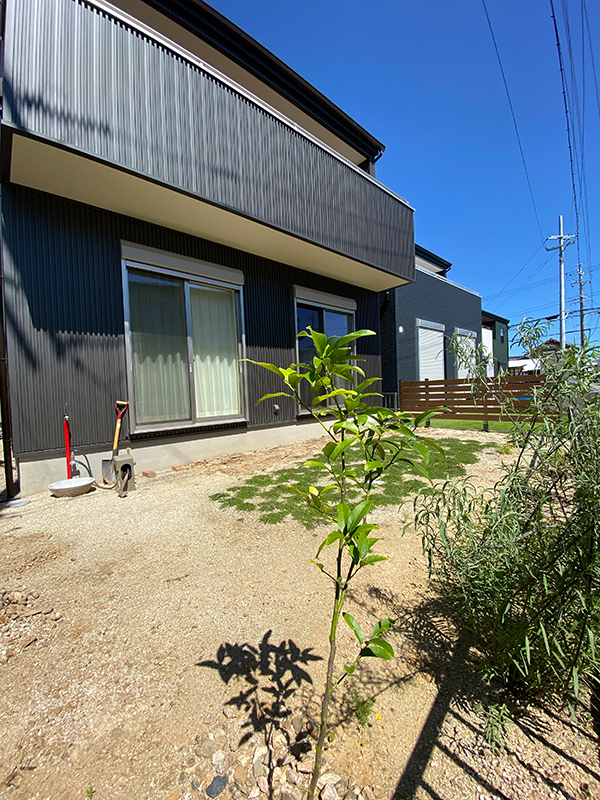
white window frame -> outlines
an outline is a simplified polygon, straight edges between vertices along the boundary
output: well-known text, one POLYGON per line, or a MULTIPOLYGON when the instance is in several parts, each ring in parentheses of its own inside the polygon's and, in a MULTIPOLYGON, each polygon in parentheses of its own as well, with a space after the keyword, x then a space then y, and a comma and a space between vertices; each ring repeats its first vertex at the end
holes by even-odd
POLYGON ((198 429, 248 421, 247 412, 247 378, 244 362, 246 351, 243 293, 244 276, 240 271, 139 246, 122 243, 122 281, 124 312, 126 370, 129 404, 130 429, 132 434, 198 429), (182 280, 184 284, 185 318, 188 357, 190 402, 190 419, 139 424, 136 419, 133 371, 133 348, 132 344, 129 293, 129 273, 130 269, 182 280), (191 286, 208 286, 224 288, 234 292, 238 335, 238 357, 240 408, 240 414, 198 418, 196 411, 189 291, 191 286), (139 256, 134 259, 128 255, 139 256))

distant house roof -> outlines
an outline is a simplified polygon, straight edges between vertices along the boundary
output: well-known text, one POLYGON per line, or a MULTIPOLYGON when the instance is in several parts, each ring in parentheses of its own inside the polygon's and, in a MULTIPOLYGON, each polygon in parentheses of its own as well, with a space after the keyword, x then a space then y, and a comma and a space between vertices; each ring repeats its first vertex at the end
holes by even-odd
POLYGON ((202 0, 145 0, 145 2, 197 35, 299 107, 368 159, 375 162, 382 154, 385 146, 296 72, 248 34, 202 0))

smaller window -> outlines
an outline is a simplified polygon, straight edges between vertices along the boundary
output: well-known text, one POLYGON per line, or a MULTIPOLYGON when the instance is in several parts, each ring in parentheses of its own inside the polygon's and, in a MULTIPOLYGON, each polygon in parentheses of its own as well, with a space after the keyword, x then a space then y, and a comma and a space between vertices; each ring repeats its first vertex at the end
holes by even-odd
MULTIPOLYGON (((309 327, 328 336, 342 336, 346 335, 354 330, 354 314, 355 302, 346 298, 340 298, 300 287, 295 287, 296 301, 296 330, 297 334, 305 330, 309 327), (336 302, 339 307, 333 307, 336 302)), ((297 338, 298 362, 309 364, 316 354, 312 340, 308 337, 297 338)), ((312 400, 308 385, 302 382, 301 395, 305 404, 310 407, 312 400)))
POLYGON ((503 345, 505 337, 505 332, 504 328, 501 327, 500 330, 500 341, 503 345))

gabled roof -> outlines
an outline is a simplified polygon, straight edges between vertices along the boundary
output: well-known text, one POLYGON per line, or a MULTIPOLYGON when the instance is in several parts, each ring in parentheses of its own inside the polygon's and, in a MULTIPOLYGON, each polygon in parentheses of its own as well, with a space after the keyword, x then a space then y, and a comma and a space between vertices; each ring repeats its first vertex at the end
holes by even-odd
POLYGON ((292 69, 248 34, 202 0, 143 0, 150 6, 168 16, 217 49, 293 103, 371 161, 378 160, 386 147, 292 69))

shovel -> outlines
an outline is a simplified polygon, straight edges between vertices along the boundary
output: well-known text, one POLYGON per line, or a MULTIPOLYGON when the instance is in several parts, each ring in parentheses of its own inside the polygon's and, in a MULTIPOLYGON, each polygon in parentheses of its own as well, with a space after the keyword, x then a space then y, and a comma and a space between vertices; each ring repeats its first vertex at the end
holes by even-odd
POLYGON ((115 409, 117 413, 117 418, 114 436, 112 457, 110 460, 106 459, 102 459, 102 475, 104 483, 115 483, 116 477, 114 467, 114 458, 118 455, 119 441, 122 419, 129 406, 129 401, 115 401, 115 409))

